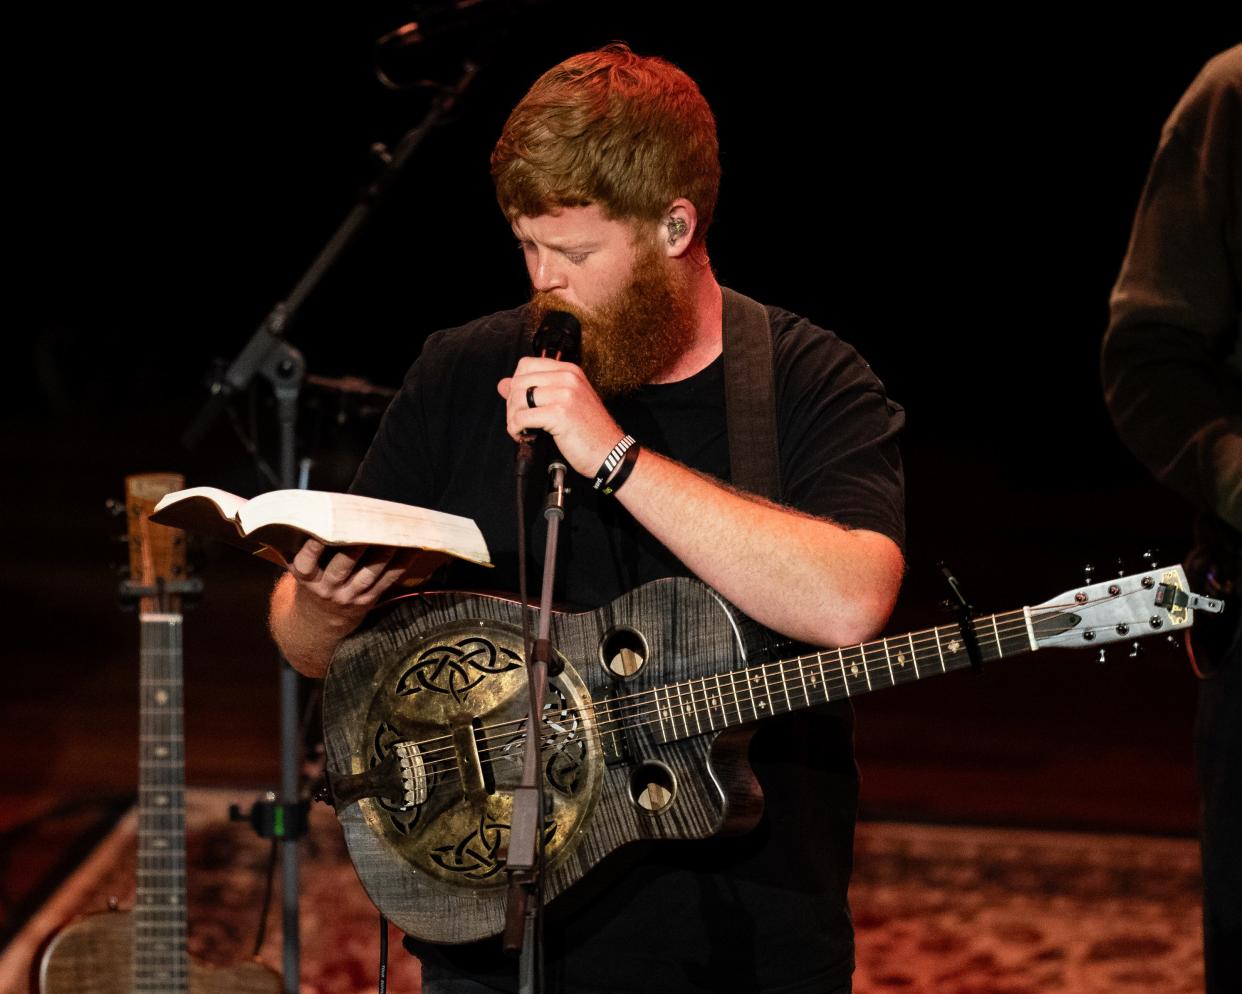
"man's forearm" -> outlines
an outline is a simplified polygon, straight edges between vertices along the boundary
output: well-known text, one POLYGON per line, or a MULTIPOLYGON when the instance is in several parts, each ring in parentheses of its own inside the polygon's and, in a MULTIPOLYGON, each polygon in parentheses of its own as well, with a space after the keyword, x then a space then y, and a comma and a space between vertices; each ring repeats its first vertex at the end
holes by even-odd
POLYGON ((894 605, 904 565, 898 545, 880 533, 846 528, 733 491, 649 450, 643 450, 628 481, 616 496, 638 522, 671 550, 689 569, 756 620, 790 637, 820 645, 848 645, 871 637, 883 626, 894 605))
POLYGON ((278 582, 272 594, 269 625, 273 638, 287 661, 304 676, 321 679, 326 672, 333 653, 342 639, 355 629, 366 615, 366 608, 329 610, 300 587, 291 575, 285 575, 278 582))

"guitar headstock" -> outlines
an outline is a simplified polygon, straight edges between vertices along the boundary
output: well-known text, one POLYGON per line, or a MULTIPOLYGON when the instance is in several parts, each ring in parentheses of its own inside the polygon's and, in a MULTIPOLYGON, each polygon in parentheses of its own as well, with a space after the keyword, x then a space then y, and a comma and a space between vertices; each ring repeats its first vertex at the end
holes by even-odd
POLYGON ((1220 613, 1224 602, 1190 593, 1185 573, 1179 565, 1158 568, 1072 589, 1030 609, 1032 632, 1039 647, 1089 648, 1113 642, 1167 633, 1191 627, 1196 609, 1220 613))
MULTIPOLYGON (((157 503, 165 494, 184 488, 184 476, 172 473, 146 473, 126 476, 125 503, 131 584, 141 587, 156 587, 164 583, 183 580, 185 576, 186 556, 185 533, 178 529, 152 523, 149 519, 157 503)), ((154 596, 141 597, 140 608, 141 613, 179 612, 181 596, 167 593, 162 600, 154 596)))

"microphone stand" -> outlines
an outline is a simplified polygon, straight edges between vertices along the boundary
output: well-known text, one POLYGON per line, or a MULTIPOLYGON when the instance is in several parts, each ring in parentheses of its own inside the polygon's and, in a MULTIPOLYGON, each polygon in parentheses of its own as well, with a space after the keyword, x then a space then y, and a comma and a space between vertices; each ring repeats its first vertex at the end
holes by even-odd
MULTIPOLYGON (((283 337, 312 292, 355 239, 394 186, 400 174, 427 135, 449 114, 477 76, 480 65, 467 59, 455 84, 442 89, 420 123, 402 137, 392 153, 380 142, 371 147, 383 170, 361 193, 356 204, 287 297, 275 305, 225 371, 212 376, 209 399, 181 437, 184 447, 194 449, 234 396, 246 390, 257 374, 271 380, 275 389, 280 427, 280 488, 293 489, 296 485, 296 422, 299 394, 305 372, 305 360, 283 337)), ((308 802, 301 798, 300 778, 303 749, 299 734, 299 675, 282 659, 280 684, 281 788, 278 804, 267 798, 255 803, 248 817, 259 834, 280 839, 282 851, 282 969, 284 994, 296 994, 300 989, 300 947, 298 905, 298 852, 296 842, 306 831, 308 802)))
MULTIPOLYGON (((521 783, 514 792, 506 872, 509 877, 503 949, 511 954, 520 950, 519 985, 520 994, 532 994, 543 989, 542 932, 544 851, 546 811, 542 765, 542 715, 548 681, 558 676, 563 668, 550 641, 551 610, 560 524, 565 517, 566 465, 558 460, 549 465, 551 484, 544 511, 547 528, 537 636, 527 654, 528 689, 530 701, 525 737, 526 745, 521 783)), ((519 455, 519 478, 524 477, 529 457, 523 462, 524 453, 519 455)))

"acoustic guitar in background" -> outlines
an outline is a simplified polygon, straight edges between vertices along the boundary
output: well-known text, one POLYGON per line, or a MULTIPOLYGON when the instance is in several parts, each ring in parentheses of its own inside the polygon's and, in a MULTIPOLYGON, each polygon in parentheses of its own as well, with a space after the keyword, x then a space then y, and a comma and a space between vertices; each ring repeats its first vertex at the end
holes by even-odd
POLYGON ((129 912, 101 912, 75 920, 53 938, 38 965, 37 988, 44 994, 280 994, 280 976, 257 962, 217 969, 191 962, 187 950, 186 880, 182 674, 182 623, 179 594, 165 590, 166 585, 185 579, 185 537, 181 531, 150 523, 149 516, 159 498, 183 486, 182 477, 172 474, 145 474, 126 477, 126 507, 131 581, 151 592, 140 600, 141 633, 138 845, 135 908, 129 912))

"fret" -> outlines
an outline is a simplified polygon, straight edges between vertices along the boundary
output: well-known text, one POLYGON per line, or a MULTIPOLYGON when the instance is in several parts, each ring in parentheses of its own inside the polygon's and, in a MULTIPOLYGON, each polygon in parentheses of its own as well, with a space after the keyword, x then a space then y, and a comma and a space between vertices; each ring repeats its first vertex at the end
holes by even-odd
MULTIPOLYGON (((766 666, 761 666, 754 669, 756 674, 753 680, 753 684, 757 685, 762 680, 763 690, 765 700, 759 702, 765 713, 776 713, 773 707, 769 677, 766 666)), ((752 688, 752 704, 754 703, 753 690, 752 688)), ((756 710, 756 717, 759 715, 756 710)))
POLYGON ((991 619, 994 636, 997 647, 997 658, 1003 658, 1004 652, 997 622, 997 614, 992 614, 991 619))
POLYGON ((657 719, 659 723, 659 733, 662 741, 668 741, 668 737, 664 725, 664 719, 659 697, 660 692, 660 688, 657 687, 653 692, 655 702, 657 719))
POLYGON ((749 668, 742 671, 744 675, 743 686, 749 696, 749 700, 752 707, 752 719, 758 717, 760 713, 766 714, 769 710, 770 692, 766 680, 766 675, 761 668, 757 667, 753 669, 749 668), (756 690, 762 683, 762 690, 757 697, 756 690))
POLYGON ((868 692, 872 690, 872 685, 870 675, 870 665, 867 660, 866 655, 866 646, 860 646, 860 654, 862 658, 862 666, 867 685, 868 692))
MULTIPOLYGON (((719 707, 723 726, 728 728, 728 721, 723 694, 723 690, 721 686, 719 672, 714 675, 716 687, 716 700, 719 707)), ((710 719, 710 710, 709 712, 709 721, 710 719)))
POLYGON ((933 628, 933 632, 935 636, 936 646, 939 657, 942 672, 947 672, 938 628, 933 628))
POLYGON ((744 723, 744 719, 742 715, 740 694, 738 693, 734 671, 730 670, 728 674, 733 691, 734 697, 734 701, 738 716, 738 724, 744 723))
POLYGON ((881 641, 884 651, 886 664, 890 678, 890 686, 896 686, 896 681, 892 666, 892 662, 888 644, 886 638, 882 638, 881 641))
POLYGON ((847 697, 851 696, 851 693, 845 667, 843 652, 842 648, 838 646, 837 651, 839 665, 847 697))
POLYGON ((683 730, 686 738, 692 735, 690 727, 690 718, 694 716, 693 694, 691 681, 686 681, 678 685, 678 701, 681 706, 683 730), (684 693, 686 690, 690 690, 690 703, 686 704, 684 693))
POLYGON ((797 660, 803 691, 807 705, 810 706, 815 700, 815 691, 822 689, 821 680, 812 667, 808 678, 807 663, 814 657, 810 656, 799 656, 797 660))
POLYGON ((865 692, 858 688, 851 688, 850 683, 851 677, 854 682, 858 682, 860 677, 864 676, 866 671, 866 661, 864 648, 859 645, 848 647, 857 652, 857 656, 851 656, 847 665, 841 649, 838 652, 842 666, 843 678, 846 684, 847 697, 857 691, 865 692))
POLYGON ((805 657, 799 656, 794 661, 797 667, 798 673, 800 680, 804 706, 810 706, 812 702, 810 690, 807 684, 804 662, 805 657))
POLYGON ((816 655, 819 667, 822 689, 823 689, 825 702, 831 701, 829 686, 824 667, 824 654, 821 652, 817 652, 816 655))
MULTIPOLYGON (((695 701, 694 694, 694 681, 689 681, 691 700, 691 706, 694 716, 697 734, 702 734, 702 730, 700 710, 695 701)), ((706 705, 706 694, 704 691, 704 702, 706 705)), ((703 684, 702 679, 698 683, 703 684)))
POLYGON ((778 670, 780 677, 782 691, 785 697, 787 712, 793 710, 793 705, 789 693, 785 672, 785 666, 778 664, 778 670))
POLYGON ((917 651, 913 639, 913 633, 908 633, 907 638, 909 642, 914 670, 915 678, 920 680, 921 676, 919 671, 917 651))

